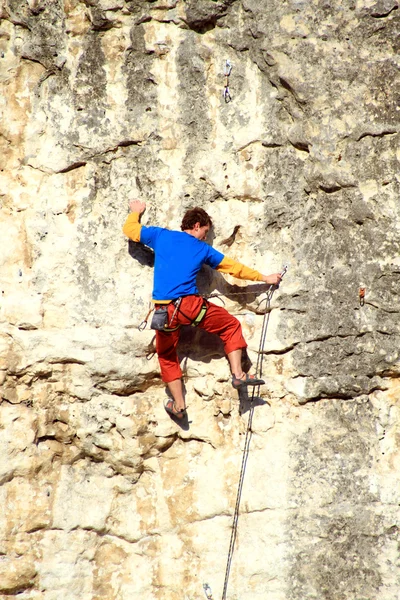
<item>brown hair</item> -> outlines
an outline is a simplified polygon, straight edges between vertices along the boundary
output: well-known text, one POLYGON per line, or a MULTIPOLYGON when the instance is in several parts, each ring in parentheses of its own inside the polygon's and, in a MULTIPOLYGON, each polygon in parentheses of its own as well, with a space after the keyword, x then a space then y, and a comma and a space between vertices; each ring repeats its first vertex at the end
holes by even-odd
POLYGON ((208 225, 212 228, 212 222, 211 218, 204 209, 198 207, 194 207, 194 208, 187 210, 182 220, 181 226, 181 230, 185 231, 193 229, 196 223, 199 223, 201 227, 208 225))

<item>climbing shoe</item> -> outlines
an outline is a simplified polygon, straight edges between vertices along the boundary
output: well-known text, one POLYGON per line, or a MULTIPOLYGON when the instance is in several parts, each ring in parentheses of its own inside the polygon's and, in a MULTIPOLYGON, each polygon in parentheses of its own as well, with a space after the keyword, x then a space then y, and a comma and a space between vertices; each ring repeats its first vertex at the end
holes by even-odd
POLYGON ((179 409, 181 410, 176 409, 174 401, 171 399, 167 401, 167 402, 164 406, 165 409, 168 414, 173 417, 180 419, 186 417, 187 413, 186 414, 186 409, 179 409))
POLYGON ((245 374, 245 378, 236 378, 234 375, 232 378, 232 385, 235 389, 239 389, 246 386, 256 386, 261 385, 265 383, 265 381, 259 378, 254 375, 245 374))

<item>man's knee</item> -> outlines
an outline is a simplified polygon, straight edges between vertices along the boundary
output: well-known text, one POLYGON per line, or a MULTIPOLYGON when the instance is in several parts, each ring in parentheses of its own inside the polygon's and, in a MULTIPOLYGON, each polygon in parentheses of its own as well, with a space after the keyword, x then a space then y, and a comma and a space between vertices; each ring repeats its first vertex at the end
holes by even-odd
POLYGON ((165 383, 168 383, 182 377, 182 372, 179 363, 178 359, 172 363, 170 362, 167 363, 162 361, 159 356, 159 361, 162 381, 165 383))

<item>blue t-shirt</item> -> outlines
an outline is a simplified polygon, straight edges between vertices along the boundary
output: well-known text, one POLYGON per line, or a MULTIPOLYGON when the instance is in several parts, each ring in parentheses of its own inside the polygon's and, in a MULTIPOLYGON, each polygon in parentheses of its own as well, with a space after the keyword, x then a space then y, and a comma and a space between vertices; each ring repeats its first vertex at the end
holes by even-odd
POLYGON ((215 268, 223 261, 224 255, 214 249, 206 243, 185 232, 174 231, 163 228, 142 226, 140 234, 140 242, 152 248, 155 253, 153 300, 172 300, 179 297, 198 293, 196 282, 197 275, 203 264, 208 264, 211 268, 215 268))

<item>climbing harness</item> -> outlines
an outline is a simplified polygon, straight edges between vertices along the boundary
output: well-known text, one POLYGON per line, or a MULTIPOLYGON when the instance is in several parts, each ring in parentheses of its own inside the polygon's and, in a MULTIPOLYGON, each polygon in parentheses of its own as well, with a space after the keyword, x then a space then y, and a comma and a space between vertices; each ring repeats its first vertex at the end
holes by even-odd
POLYGON ((208 600, 213 600, 212 592, 210 587, 207 582, 204 585, 203 583, 203 588, 206 596, 208 600))
POLYGON ((229 103, 232 99, 229 88, 229 77, 231 73, 232 69, 232 66, 229 60, 227 59, 225 64, 224 71, 225 83, 224 88, 223 95, 225 102, 225 103, 229 103))
MULTIPOLYGON (((252 433, 252 423, 254 412, 254 400, 257 396, 259 392, 260 386, 253 388, 251 399, 248 422, 244 444, 243 454, 235 507, 232 526, 232 530, 228 554, 225 576, 223 591, 222 600, 226 600, 229 578, 237 532, 240 503, 244 480, 245 471, 249 452, 252 433)), ((262 377, 262 365, 264 356, 263 351, 269 322, 270 312, 270 306, 273 294, 278 286, 272 285, 269 289, 266 298, 266 307, 265 307, 261 333, 256 368, 255 372, 258 373, 260 378, 262 377)), ((288 268, 286 264, 281 271, 281 279, 287 271, 288 268)))
MULTIPOLYGON (((181 297, 174 301, 175 305, 175 309, 167 325, 167 312, 166 308, 170 303, 166 304, 155 311, 150 327, 152 329, 157 329, 165 332, 177 330, 180 326, 173 328, 169 328, 178 310, 190 321, 190 319, 179 307, 183 297, 181 297), (162 326, 158 326, 159 322, 161 322, 162 326), (178 308, 176 305, 177 301, 179 303, 178 308), (153 326, 154 322, 157 326, 153 326)), ((223 293, 214 293, 202 296, 203 300, 203 304, 198 315, 196 317, 190 324, 191 326, 195 327, 201 322, 207 311, 207 301, 214 298, 220 300, 224 306, 225 304, 223 298, 227 295, 223 293)), ((138 331, 144 331, 146 328, 150 314, 155 310, 155 308, 150 301, 150 307, 146 316, 138 327, 138 331)), ((228 296, 243 296, 246 292, 244 288, 242 291, 236 292, 230 292, 228 296)), ((285 266, 280 274, 283 277, 287 270, 287 266, 285 266)), ((265 298, 264 298, 259 302, 258 309, 265 299, 265 298)))
POLYGON ((198 326, 203 319, 207 311, 207 300, 203 297, 203 302, 200 310, 196 317, 193 320, 183 312, 180 307, 183 297, 179 297, 179 298, 164 305, 155 305, 155 307, 151 307, 145 318, 138 327, 139 331, 144 331, 146 328, 150 314, 154 311, 150 326, 151 329, 166 332, 171 332, 175 331, 181 327, 181 323, 174 327, 171 326, 178 311, 189 321, 188 325, 194 327, 198 326), (175 307, 172 315, 170 319, 168 319, 168 306, 173 303, 175 307))
POLYGON ((365 297, 366 289, 365 287, 361 287, 359 290, 359 298, 360 306, 364 306, 365 302, 365 297))

